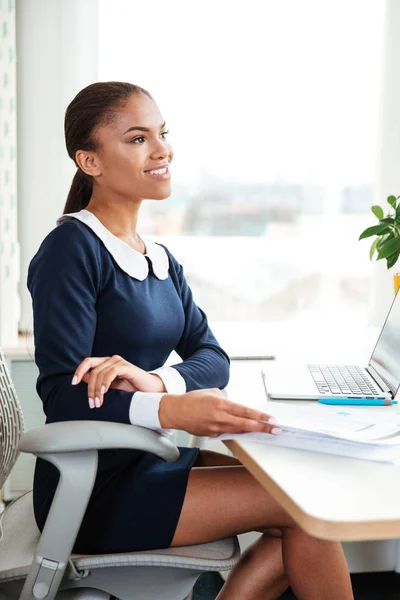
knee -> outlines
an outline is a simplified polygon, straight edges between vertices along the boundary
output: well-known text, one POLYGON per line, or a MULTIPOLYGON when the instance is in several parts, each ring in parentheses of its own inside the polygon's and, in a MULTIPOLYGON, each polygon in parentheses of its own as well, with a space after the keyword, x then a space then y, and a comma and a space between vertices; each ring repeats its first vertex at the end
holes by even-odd
POLYGON ((270 537, 277 538, 282 538, 283 534, 283 528, 275 527, 270 527, 272 528, 268 528, 261 530, 263 531, 261 532, 270 537))
POLYGON ((282 538, 285 531, 299 529, 299 527, 293 519, 286 513, 285 513, 276 520, 276 524, 267 526, 261 528, 257 530, 265 534, 270 537, 277 538, 282 538))

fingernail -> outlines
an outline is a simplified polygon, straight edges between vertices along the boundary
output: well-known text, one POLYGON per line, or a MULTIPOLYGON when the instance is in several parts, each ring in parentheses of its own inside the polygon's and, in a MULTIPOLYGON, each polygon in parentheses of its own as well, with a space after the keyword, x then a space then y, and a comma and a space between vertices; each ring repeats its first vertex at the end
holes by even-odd
POLYGON ((268 419, 268 423, 271 424, 277 424, 278 422, 276 418, 275 417, 271 417, 268 419))
POLYGON ((77 376, 74 376, 72 380, 72 385, 76 385, 77 383, 77 376))
POLYGON ((271 433, 274 435, 280 435, 282 433, 282 429, 278 428, 279 427, 274 427, 273 429, 272 427, 271 433))
POLYGON ((97 396, 95 399, 95 405, 98 409, 100 406, 100 400, 97 396))
POLYGON ((95 407, 94 402, 92 398, 89 398, 89 405, 92 410, 95 407))
POLYGON ((102 385, 100 392, 101 390, 101 394, 104 394, 106 389, 104 385, 102 385))

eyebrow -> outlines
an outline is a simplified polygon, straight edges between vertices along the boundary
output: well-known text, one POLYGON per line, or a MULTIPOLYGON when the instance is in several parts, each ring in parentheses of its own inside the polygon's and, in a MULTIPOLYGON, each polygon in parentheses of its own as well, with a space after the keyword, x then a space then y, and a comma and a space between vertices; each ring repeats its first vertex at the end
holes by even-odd
MULTIPOLYGON (((124 132, 124 135, 129 132, 135 131, 136 130, 140 131, 147 132, 151 131, 150 128, 139 126, 133 126, 124 132)), ((165 127, 166 123, 165 120, 164 122, 160 127, 160 129, 163 129, 165 127)))

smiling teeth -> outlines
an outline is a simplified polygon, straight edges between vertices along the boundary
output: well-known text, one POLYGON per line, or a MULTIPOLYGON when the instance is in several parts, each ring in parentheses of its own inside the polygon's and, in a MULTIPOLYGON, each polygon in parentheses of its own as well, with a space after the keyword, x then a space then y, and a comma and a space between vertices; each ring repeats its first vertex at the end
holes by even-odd
POLYGON ((167 172, 167 168, 163 168, 161 169, 148 171, 149 174, 157 174, 155 175, 161 174, 165 174, 167 172))

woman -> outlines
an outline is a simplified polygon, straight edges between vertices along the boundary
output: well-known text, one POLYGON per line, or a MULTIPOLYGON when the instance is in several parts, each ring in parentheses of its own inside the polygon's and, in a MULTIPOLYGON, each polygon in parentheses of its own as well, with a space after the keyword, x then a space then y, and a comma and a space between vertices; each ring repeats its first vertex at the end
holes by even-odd
MULTIPOLYGON (((208 327, 206 316, 195 304, 180 265, 165 247, 140 238, 136 230, 139 208, 144 198, 161 200, 170 196, 170 165, 173 155, 160 111, 148 92, 129 83, 109 82, 90 85, 76 96, 65 112, 65 131, 67 151, 78 167, 59 226, 47 236, 30 265, 27 283, 33 298, 36 361, 40 371, 37 387, 48 422, 82 419, 94 419, 138 424, 162 431, 174 427, 200 436, 236 431, 261 431, 280 434, 272 417, 226 400, 220 390, 229 382, 229 360, 208 327), (162 367, 173 349, 181 356, 182 362, 171 367, 162 367)), ((219 600, 277 599, 290 584, 298 599, 351 600, 351 584, 340 544, 312 539, 298 527, 236 459, 199 449, 181 448, 180 459, 171 465, 143 451, 100 451, 98 473, 89 505, 74 550, 83 553, 108 553, 204 543, 249 531, 264 533, 244 554, 218 595, 219 600)), ((35 517, 42 530, 59 477, 55 467, 38 459, 34 484, 35 517)))

